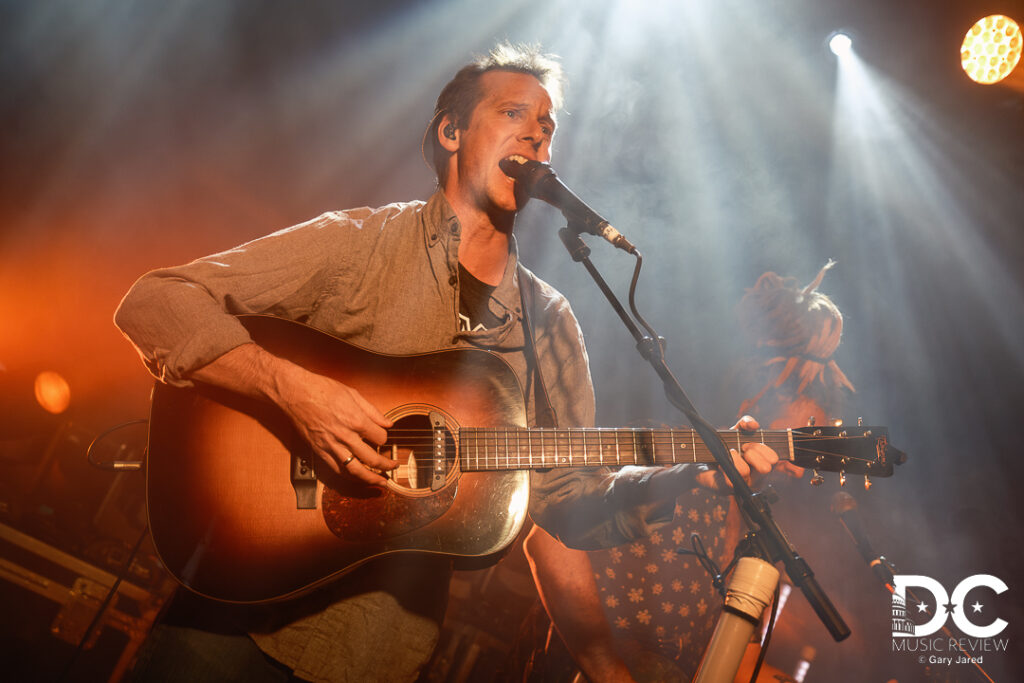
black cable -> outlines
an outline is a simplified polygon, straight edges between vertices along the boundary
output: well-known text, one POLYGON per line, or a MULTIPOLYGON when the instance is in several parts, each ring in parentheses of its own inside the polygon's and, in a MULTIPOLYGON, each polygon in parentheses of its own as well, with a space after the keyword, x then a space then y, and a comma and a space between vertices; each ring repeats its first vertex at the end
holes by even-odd
MULTIPOLYGON (((693 532, 691 535, 691 544, 694 550, 689 550, 680 548, 675 551, 678 554, 695 556, 703 568, 711 575, 713 585, 717 592, 724 598, 726 594, 725 583, 725 577, 729 571, 722 572, 716 562, 707 552, 699 533, 693 532)), ((729 564, 730 569, 735 561, 729 564)))
POLYGON ((633 253, 636 259, 636 261, 629 289, 628 298, 631 311, 634 317, 648 333, 652 339, 656 341, 659 350, 659 354, 663 356, 663 347, 662 340, 654 329, 644 318, 640 313, 636 304, 636 291, 643 259, 642 255, 638 250, 634 250, 633 253))
POLYGON ((757 677, 766 657, 766 654, 774 627, 779 604, 781 584, 777 582, 774 591, 772 610, 770 614, 769 621, 761 648, 750 679, 750 683, 756 683, 757 677))
POLYGON ((98 462, 94 461, 92 452, 94 447, 102 440, 112 433, 120 429, 136 424, 148 423, 148 419, 140 418, 121 423, 107 429, 94 438, 86 450, 86 457, 89 464, 97 468, 107 470, 141 470, 144 461, 124 461, 116 460, 105 462, 98 462))

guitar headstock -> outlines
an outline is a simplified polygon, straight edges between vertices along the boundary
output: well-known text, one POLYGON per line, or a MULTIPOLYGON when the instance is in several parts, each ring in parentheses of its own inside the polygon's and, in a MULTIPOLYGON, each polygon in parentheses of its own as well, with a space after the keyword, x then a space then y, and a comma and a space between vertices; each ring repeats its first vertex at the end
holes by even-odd
POLYGON ((824 481, 819 471, 833 471, 839 473, 840 486, 845 485, 847 474, 865 475, 865 488, 871 488, 870 477, 892 477, 894 465, 899 465, 906 461, 906 454, 888 444, 888 428, 876 426, 810 426, 793 429, 794 464, 815 471, 810 482, 816 486, 824 481))

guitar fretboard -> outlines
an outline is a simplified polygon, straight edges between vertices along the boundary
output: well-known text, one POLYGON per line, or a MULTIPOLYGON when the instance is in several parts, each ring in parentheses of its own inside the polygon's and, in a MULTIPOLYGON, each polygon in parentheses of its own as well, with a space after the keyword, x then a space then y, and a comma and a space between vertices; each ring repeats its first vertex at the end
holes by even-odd
MULTIPOLYGON (((510 428, 460 428, 458 434, 461 466, 464 471, 490 471, 497 470, 642 465, 661 466, 684 463, 714 463, 714 457, 693 429, 552 428, 510 428)), ((781 460, 794 460, 793 430, 759 430, 751 432, 718 431, 728 447, 739 449, 744 443, 759 442, 768 445, 778 453, 781 460)))

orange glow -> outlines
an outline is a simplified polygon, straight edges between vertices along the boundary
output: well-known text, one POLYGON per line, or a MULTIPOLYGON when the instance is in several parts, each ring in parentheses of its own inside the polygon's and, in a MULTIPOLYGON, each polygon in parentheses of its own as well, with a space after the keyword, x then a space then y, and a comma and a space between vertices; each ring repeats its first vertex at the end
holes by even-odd
POLYGON ((990 15, 976 22, 967 33, 961 47, 961 61, 963 69, 972 80, 984 84, 995 84, 1007 77, 1017 65, 1021 57, 1022 37, 1020 28, 1014 20, 1002 15, 990 15))
POLYGON ((47 411, 53 414, 59 414, 66 410, 70 402, 70 388, 66 380, 58 373, 51 371, 45 371, 37 375, 34 384, 34 391, 37 402, 47 411))

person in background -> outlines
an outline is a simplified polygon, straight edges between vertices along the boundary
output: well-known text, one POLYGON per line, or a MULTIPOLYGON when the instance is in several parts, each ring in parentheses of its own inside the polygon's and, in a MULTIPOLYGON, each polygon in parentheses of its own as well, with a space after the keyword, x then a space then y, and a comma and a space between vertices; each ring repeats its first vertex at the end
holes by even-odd
MULTIPOLYGON (((741 533, 742 517, 733 499, 711 488, 694 487, 677 497, 673 522, 627 544, 605 550, 583 552, 566 548, 541 528, 533 528, 524 545, 539 593, 561 643, 548 638, 555 650, 563 645, 580 671, 591 683, 620 683, 692 680, 713 631, 722 604, 707 572, 695 558, 677 551, 691 548, 691 532, 698 532, 709 555, 723 568, 731 560, 741 533)), ((834 262, 829 261, 810 284, 800 287, 794 279, 767 272, 746 293, 736 308, 740 326, 753 350, 734 377, 732 392, 748 396, 740 405, 741 425, 749 427, 759 421, 772 430, 805 425, 812 418, 820 422, 839 412, 844 396, 855 389, 832 358, 840 342, 844 318, 830 298, 816 290, 834 262)), ((776 467, 798 477, 803 471, 786 462, 776 467)))

